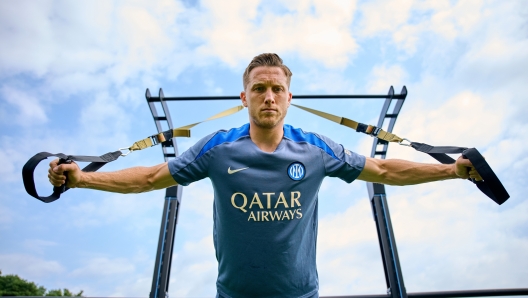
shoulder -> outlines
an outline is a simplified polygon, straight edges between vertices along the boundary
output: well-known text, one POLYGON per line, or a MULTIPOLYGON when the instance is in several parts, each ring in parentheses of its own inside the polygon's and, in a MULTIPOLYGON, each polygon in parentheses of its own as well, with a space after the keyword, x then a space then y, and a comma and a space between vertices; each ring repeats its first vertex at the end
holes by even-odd
POLYGON ((340 150, 341 146, 329 138, 323 135, 313 132, 306 132, 300 128, 295 128, 290 125, 286 124, 284 126, 284 138, 300 144, 301 143, 308 144, 317 147, 327 153, 332 157, 336 157, 336 150, 340 150))
POLYGON ((314 132, 304 131, 304 130, 300 128, 296 128, 288 124, 284 124, 284 137, 293 141, 298 142, 306 142, 311 143, 316 142, 319 140, 324 141, 328 141, 326 140, 333 142, 331 139, 323 135, 314 132))
POLYGON ((248 138, 249 136, 249 124, 246 124, 240 127, 227 130, 219 130, 203 138, 194 145, 199 149, 198 157, 204 154, 215 147, 227 143, 231 143, 241 139, 248 138))

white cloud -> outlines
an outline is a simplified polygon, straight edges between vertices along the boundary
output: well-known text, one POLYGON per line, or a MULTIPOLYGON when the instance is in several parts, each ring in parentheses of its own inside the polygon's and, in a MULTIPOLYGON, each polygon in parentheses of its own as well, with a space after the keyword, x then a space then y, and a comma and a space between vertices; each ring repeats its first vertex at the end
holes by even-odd
POLYGON ((77 289, 83 289, 85 295, 114 297, 147 296, 150 290, 151 278, 152 271, 151 270, 152 259, 149 259, 148 273, 146 270, 144 257, 139 255, 130 258, 116 257, 112 258, 108 257, 95 257, 84 259, 81 266, 75 269, 68 275, 71 279, 70 283, 75 284, 77 289))
POLYGON ((0 92, 6 103, 7 103, 12 107, 3 107, 8 109, 1 113, 7 116, 2 122, 10 120, 22 126, 28 126, 46 123, 48 120, 44 107, 36 96, 15 88, 7 86, 3 86, 0 92), (14 108, 15 113, 8 111, 14 108))
MULTIPOLYGON (((378 65, 374 66, 369 75, 369 79, 367 85, 367 89, 369 92, 374 94, 379 93, 379 90, 383 90, 387 88, 387 86, 398 86, 403 85, 403 83, 407 81, 408 76, 405 70, 399 65, 385 66, 387 65, 378 65)), ((395 90, 395 93, 399 93, 401 90, 395 90)))
POLYGON ((502 122, 506 117, 506 113, 500 109, 500 104, 487 101, 486 99, 478 95, 468 91, 464 91, 454 95, 439 106, 431 106, 426 99, 413 101, 410 107, 406 107, 406 116, 398 120, 398 127, 399 135, 406 137, 414 141, 427 143, 433 145, 447 145, 451 144, 455 146, 466 147, 470 146, 477 147, 485 146, 497 138, 502 129, 496 124, 502 122))
POLYGON ((353 94, 356 83, 352 79, 347 79, 343 73, 337 72, 335 70, 331 71, 325 71, 314 67, 312 70, 296 73, 294 79, 295 83, 292 90, 291 90, 295 98, 295 86, 299 86, 299 88, 317 93, 317 91, 322 91, 322 93, 333 94, 353 94))
MULTIPOLYGON (((446 43, 452 45, 456 39, 465 39, 476 34, 475 30, 482 29, 482 22, 489 22, 490 13, 484 11, 482 1, 459 1, 455 2, 443 1, 418 1, 408 0, 395 2, 371 1, 360 6, 361 20, 357 30, 359 36, 366 38, 371 38, 379 35, 384 36, 390 36, 397 49, 401 50, 408 55, 415 55, 419 48, 430 47, 434 50, 434 45, 441 43, 445 46, 437 48, 445 48, 446 43)), ((493 3, 489 6, 494 6, 499 4, 493 3)))
POLYGON ((500 207, 487 198, 475 187, 465 181, 450 181, 433 184, 401 188, 393 187, 388 189, 391 214, 408 291, 422 291, 481 288, 485 285, 492 288, 513 287, 521 281, 515 277, 526 269, 524 262, 516 263, 516 259, 520 258, 519 254, 528 244, 526 237, 510 233, 527 224, 516 215, 525 212, 526 203, 511 210, 504 206, 500 207), (515 272, 511 279, 498 278, 497 273, 504 270, 515 272), (511 245, 504 245, 506 237, 511 245))
POLYGON ((329 215, 320 219, 319 229, 317 259, 321 290, 320 295, 340 295, 370 293, 383 293, 384 275, 377 239, 375 225, 367 196, 365 191, 362 199, 349 206, 341 212, 329 215))
POLYGON ((328 68, 343 68, 350 62, 350 58, 356 53, 358 47, 349 30, 355 10, 355 1, 308 1, 298 2, 296 6, 276 3, 278 7, 283 7, 288 10, 281 14, 266 10, 267 5, 258 1, 231 1, 229 7, 218 1, 205 1, 200 4, 209 15, 200 35, 206 43, 199 48, 200 52, 208 56, 217 57, 230 66, 240 68, 257 53, 264 52, 276 52, 282 55, 298 52, 301 58, 312 61, 316 61, 328 68))
MULTIPOLYGON (((156 193, 129 195, 106 193, 99 195, 97 200, 83 200, 75 204, 68 207, 68 216, 62 216, 62 219, 80 228, 89 227, 98 227, 105 226, 111 223, 126 221, 130 221, 126 228, 140 231, 149 227, 156 226, 160 218, 144 217, 149 211, 158 210, 161 205, 160 200, 152 200, 151 197, 164 197, 158 192, 156 193)), ((90 190, 73 190, 80 192, 94 192, 90 190)), ((79 197, 82 194, 78 193, 79 197)))
POLYGON ((124 7, 107 1, 67 3, 56 5, 51 1, 44 1, 37 4, 20 2, 3 2, 0 29, 3 37, 10 41, 11 47, 2 47, 0 75, 8 76, 24 73, 44 80, 47 89, 68 94, 84 91, 107 89, 113 84, 121 85, 133 78, 155 76, 160 75, 159 70, 165 68, 176 48, 180 51, 186 47, 179 42, 178 35, 182 26, 176 23, 179 19, 182 12, 181 3, 176 1, 159 1, 154 5, 145 1, 128 2, 124 7), (20 22, 24 19, 31 19, 31 22, 20 22))
POLYGON ((197 241, 189 241, 185 242, 183 250, 174 254, 173 259, 172 272, 170 282, 169 295, 179 297, 210 297, 215 295, 216 291, 217 263, 215 257, 212 234, 208 234, 207 236, 197 241))
POLYGON ((360 22, 361 30, 358 31, 358 34, 364 36, 370 36, 383 31, 392 31, 407 23, 409 18, 414 1, 410 0, 393 2, 377 1, 370 1, 360 5, 359 10, 362 16, 360 22))
POLYGON ((129 260, 125 258, 117 258, 111 259, 104 257, 97 257, 85 261, 86 265, 80 268, 74 270, 71 274, 75 276, 82 276, 86 278, 95 278, 99 279, 108 276, 126 275, 134 272, 135 268, 134 264, 129 260))
POLYGON ((13 218, 15 214, 15 212, 13 211, 8 207, 4 205, 0 207, 0 229, 4 229, 8 227, 13 221, 13 218))
POLYGON ((16 274, 25 279, 36 281, 40 280, 49 275, 63 274, 66 270, 60 262, 53 260, 48 260, 28 254, 10 253, 12 254, 1 254, 0 257, 1 270, 3 275, 12 274, 16 274))
POLYGON ((24 248, 28 251, 36 252, 37 253, 42 254, 47 248, 56 246, 59 244, 53 241, 38 239, 26 239, 23 244, 24 248))

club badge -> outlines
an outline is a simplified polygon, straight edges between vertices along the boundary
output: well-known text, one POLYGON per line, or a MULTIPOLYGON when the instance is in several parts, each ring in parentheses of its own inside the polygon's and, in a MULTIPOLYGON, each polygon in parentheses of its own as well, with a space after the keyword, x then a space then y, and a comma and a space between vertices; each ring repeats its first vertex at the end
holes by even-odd
POLYGON ((293 162, 295 163, 290 164, 287 170, 288 175, 292 180, 297 181, 298 181, 304 178, 305 176, 306 171, 304 166, 302 163, 298 162, 293 162))

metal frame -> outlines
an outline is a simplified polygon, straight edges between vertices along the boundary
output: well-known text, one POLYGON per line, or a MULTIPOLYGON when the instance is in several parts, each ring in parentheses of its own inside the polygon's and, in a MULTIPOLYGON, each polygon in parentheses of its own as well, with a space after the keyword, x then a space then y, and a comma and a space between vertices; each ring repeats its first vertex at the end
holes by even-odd
MULTIPOLYGON (((416 298, 439 297, 479 297, 528 295, 528 288, 514 289, 499 289, 460 291, 406 293, 388 206, 384 184, 367 183, 367 188, 376 226, 385 275, 387 290, 387 294, 371 295, 335 296, 326 298, 351 298, 356 297, 379 298, 405 298, 412 297, 416 298)), ((176 227, 182 196, 182 186, 178 185, 167 189, 165 197, 165 203, 163 212, 155 264, 150 298, 163 298, 168 297, 169 280, 176 227)), ((388 126, 385 130, 391 133, 407 94, 405 85, 399 95, 394 93, 392 85, 387 95, 298 95, 293 98, 298 99, 372 99, 376 98, 385 99, 378 122, 378 127, 382 128, 386 120, 388 120, 388 126), (392 111, 388 110, 393 107, 392 111)), ((145 95, 158 131, 162 133, 162 123, 165 123, 171 130, 173 127, 166 101, 240 100, 239 96, 180 97, 165 97, 161 88, 158 97, 152 97, 148 88, 145 95), (156 101, 161 104, 164 115, 159 116, 155 106, 156 101)), ((176 138, 162 143, 162 148, 165 161, 178 156, 176 138)), ((371 157, 385 158, 388 147, 388 142, 374 138, 371 157)))
MULTIPOLYGON (((154 298, 168 297, 169 283, 175 235, 182 194, 182 186, 178 185, 166 189, 165 201, 162 216, 160 231, 152 282, 151 291, 149 297, 154 298)), ((168 107, 164 99, 164 95, 162 89, 159 90, 159 95, 155 100, 151 100, 151 94, 147 88, 145 95, 158 132, 162 132, 164 130, 162 126, 163 123, 167 125, 170 130, 173 126, 168 107), (159 115, 155 106, 155 102, 161 103, 163 115, 159 115)), ((161 144, 164 158, 165 161, 178 156, 176 137, 161 144)))
MULTIPOLYGON (((377 231, 380 248, 384 269, 387 288, 387 295, 394 298, 407 298, 408 296, 404 285, 403 276, 396 247, 396 243, 389 212, 385 189, 383 184, 372 183, 368 182, 367 187, 377 231)), ((399 97, 395 99, 393 86, 391 86, 381 111, 377 126, 382 128, 386 119, 390 121, 386 131, 392 132, 397 118, 407 95, 407 90, 405 86, 403 87, 399 97), (389 112, 390 106, 394 106, 393 110, 389 112)), ((379 157, 377 158, 385 159, 388 148, 388 142, 382 140, 374 137, 371 153, 372 158, 379 157)))

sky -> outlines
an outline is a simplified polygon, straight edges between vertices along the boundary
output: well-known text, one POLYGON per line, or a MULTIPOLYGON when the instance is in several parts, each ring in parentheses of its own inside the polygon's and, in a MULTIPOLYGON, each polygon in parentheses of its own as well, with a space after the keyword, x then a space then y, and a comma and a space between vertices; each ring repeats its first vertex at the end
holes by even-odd
MULTIPOLYGON (((78 189, 69 190, 56 202, 45 204, 25 194, 20 171, 28 159, 40 151, 78 155, 100 155, 129 145, 157 132, 144 96, 147 87, 155 96, 162 87, 166 96, 238 95, 242 90, 242 72, 253 57, 264 52, 277 52, 293 72, 291 89, 296 103, 362 122, 376 124, 384 100, 296 100, 295 94, 386 94, 392 85, 398 93, 405 84, 409 92, 394 129, 396 135, 427 144, 476 147, 486 158, 512 197, 500 207, 467 181, 452 180, 405 187, 386 186, 387 196, 407 292, 528 287, 528 203, 526 199, 528 166, 526 141, 528 101, 528 7, 525 1, 421 1, 413 0, 391 1, 272 0, 90 1, 38 1, 0 0, 0 191, 0 269, 3 274, 15 274, 51 289, 84 290, 85 296, 147 297, 150 291, 165 191, 125 195, 78 189)), ((365 182, 358 181, 348 184, 336 178, 326 178, 321 186, 317 256, 321 295, 381 294, 386 292, 382 263, 365 182)), ((212 240, 212 188, 209 180, 202 180, 184 188, 175 244, 169 297, 214 297, 217 265, 212 240)), ((372 138, 291 107, 285 122, 329 137, 351 150, 369 156, 372 138)), ((225 109, 238 105, 238 101, 168 103, 175 127, 197 122, 225 109)), ((191 139, 177 139, 180 152, 215 130, 238 127, 248 122, 246 111, 193 127, 191 139)), ((155 147, 130 154, 102 168, 107 172, 133 166, 151 166, 163 162, 161 148, 155 147)), ((432 163, 437 161, 408 147, 390 144, 387 157, 432 163)), ((37 190, 44 196, 52 192, 47 180, 47 161, 43 161, 36 170, 37 190)))

